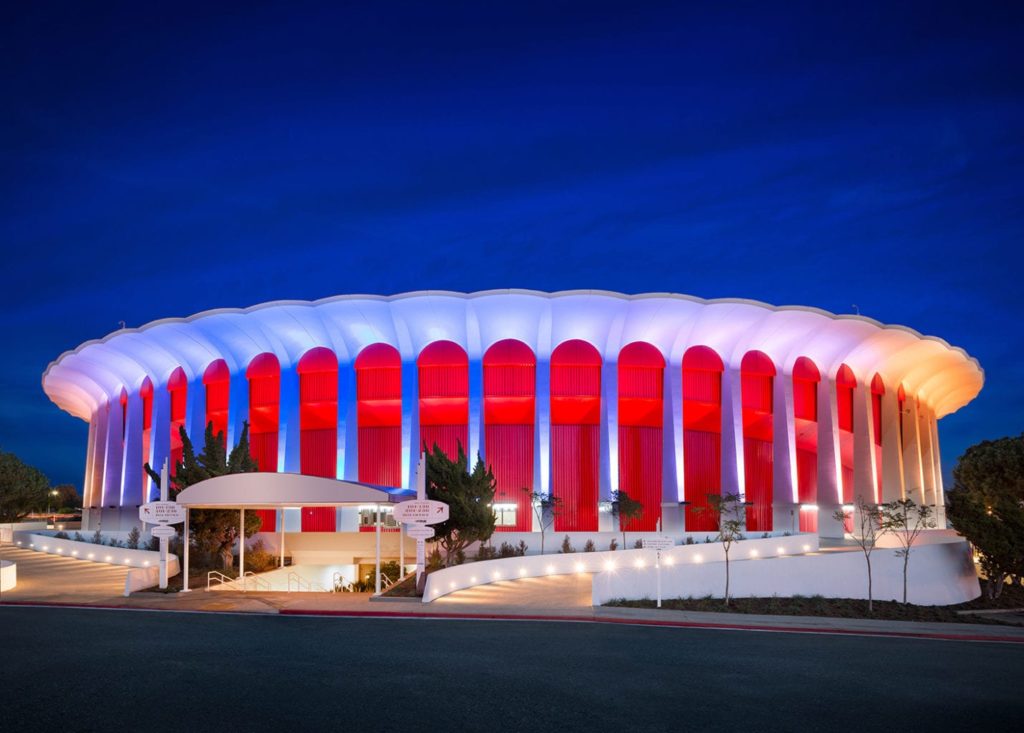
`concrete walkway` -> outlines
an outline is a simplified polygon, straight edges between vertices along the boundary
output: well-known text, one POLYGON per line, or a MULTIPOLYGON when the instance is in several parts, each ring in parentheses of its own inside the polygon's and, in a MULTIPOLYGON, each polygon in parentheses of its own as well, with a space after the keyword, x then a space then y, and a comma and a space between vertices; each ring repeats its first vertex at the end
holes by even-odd
POLYGON ((4 545, 0 550, 0 558, 16 562, 17 568, 17 584, 14 589, 3 592, 0 602, 17 601, 40 601, 62 603, 96 603, 123 596, 128 569, 122 567, 76 559, 4 545))

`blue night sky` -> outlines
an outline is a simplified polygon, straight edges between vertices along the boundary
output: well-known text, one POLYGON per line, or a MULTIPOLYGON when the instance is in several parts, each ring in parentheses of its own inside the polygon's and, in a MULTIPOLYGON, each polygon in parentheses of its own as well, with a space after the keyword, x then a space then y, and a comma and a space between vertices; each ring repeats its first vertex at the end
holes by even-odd
POLYGON ((40 390, 41 372, 59 353, 118 328, 212 308, 358 292, 389 294, 415 289, 596 288, 628 292, 667 291, 808 305, 904 324, 962 346, 986 368, 987 384, 978 400, 940 423, 945 468, 972 442, 1024 431, 1022 238, 1024 227, 1024 4, 976 2, 833 11, 831 4, 723 6, 707 10, 667 4, 526 3, 469 3, 439 11, 430 3, 353 3, 347 8, 296 3, 151 7, 21 2, 2 11, 0 229, 4 360, 0 364, 0 442, 60 482, 82 483, 87 425, 59 411, 40 390))

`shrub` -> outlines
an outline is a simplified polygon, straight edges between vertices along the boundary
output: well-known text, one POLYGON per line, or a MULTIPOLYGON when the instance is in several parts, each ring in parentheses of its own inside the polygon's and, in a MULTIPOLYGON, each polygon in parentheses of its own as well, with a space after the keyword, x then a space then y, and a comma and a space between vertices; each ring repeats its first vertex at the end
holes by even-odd
POLYGON ((617 539, 613 538, 610 542, 609 546, 609 550, 612 551, 616 551, 618 548, 618 544, 617 539))
POLYGON ((788 531, 784 531, 783 534, 784 537, 792 536, 792 532, 788 531))
POLYGON ((159 551, 160 547, 160 542, 158 537, 150 537, 146 544, 146 549, 150 551, 159 551))
POLYGON ((569 536, 565 535, 560 548, 559 552, 563 554, 567 554, 576 552, 571 544, 569 536))
POLYGON ((641 549, 643 548, 643 544, 642 539, 637 539, 634 544, 634 549, 641 549))
POLYGON ((266 550, 262 539, 257 539, 245 553, 245 563, 246 569, 257 573, 261 573, 273 569, 276 565, 276 559, 273 553, 266 550))
POLYGON ((426 568, 430 570, 436 570, 443 567, 443 559, 439 549, 436 544, 426 559, 426 568))
POLYGON ((595 545, 592 539, 588 539, 585 544, 583 551, 586 552, 593 552, 596 550, 595 545))
POLYGON ((769 538, 769 534, 768 532, 764 532, 761 536, 762 539, 766 539, 769 538))
POLYGON ((464 564, 466 560, 466 556, 463 549, 457 549, 454 555, 454 563, 452 564, 459 565, 464 564))
POLYGON ((528 549, 528 545, 521 539, 516 548, 516 556, 525 556, 528 549))
POLYGON ((108 545, 113 548, 122 548, 122 543, 117 539, 112 536, 109 540, 108 545))
POLYGON ((126 540, 126 549, 136 550, 139 549, 139 545, 141 533, 138 527, 133 527, 130 531, 126 540))
POLYGON ((84 542, 85 541, 83 536, 80 532, 76 532, 74 536, 74 541, 80 542, 84 542))
POLYGON ((492 545, 482 544, 478 549, 477 554, 475 559, 478 561, 490 560, 496 558, 498 555, 498 551, 492 545))
POLYGON ((105 544, 100 530, 96 529, 90 541, 94 544, 100 545, 105 544))
POLYGON ((58 539, 69 540, 70 536, 66 532, 62 531, 58 531, 54 536, 54 539, 58 539))
POLYGON ((525 553, 527 546, 524 541, 521 540, 517 546, 503 541, 498 552, 498 557, 503 558, 507 558, 526 555, 525 553))
POLYGON ((688 535, 684 540, 684 544, 688 545, 692 545, 695 544, 695 539, 694 541, 693 537, 688 535))

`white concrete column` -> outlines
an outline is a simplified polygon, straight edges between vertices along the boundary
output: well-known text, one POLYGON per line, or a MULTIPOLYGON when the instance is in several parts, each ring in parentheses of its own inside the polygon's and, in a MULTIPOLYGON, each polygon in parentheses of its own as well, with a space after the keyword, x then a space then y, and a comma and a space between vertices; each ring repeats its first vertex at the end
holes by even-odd
POLYGON ((854 449, 854 485, 853 498, 855 504, 859 498, 869 504, 875 504, 876 477, 874 432, 871 401, 872 395, 869 383, 859 379, 853 393, 854 449))
POLYGON ((83 521, 85 521, 87 515, 87 511, 91 504, 91 500, 93 492, 93 478, 94 464, 96 459, 95 450, 97 439, 97 425, 96 416, 94 413, 90 418, 87 440, 86 455, 86 465, 83 480, 82 491, 83 521))
MULTIPOLYGON (((185 427, 198 455, 205 443, 205 432, 207 424, 206 415, 206 391, 201 375, 188 382, 186 390, 186 404, 185 427)), ((230 452, 231 445, 226 443, 226 451, 230 452)))
POLYGON ((550 495, 551 486, 550 482, 551 468, 550 454, 551 426, 550 363, 546 360, 542 361, 538 359, 536 368, 535 425, 535 490, 541 494, 550 495))
POLYGON ((338 464, 336 474, 338 478, 355 481, 358 477, 358 468, 356 378, 353 362, 339 362, 338 377, 338 422, 337 445, 338 464))
POLYGON ((795 413, 793 383, 792 375, 779 371, 773 379, 773 530, 799 532, 799 512, 796 474, 795 413))
MULTIPOLYGON (((88 519, 89 523, 85 528, 92 529, 94 523, 98 523, 100 509, 103 505, 103 498, 109 417, 109 403, 99 405, 92 419, 95 434, 93 449, 93 457, 90 495, 87 505, 83 500, 83 507, 87 507, 91 510, 88 519)), ((83 515, 83 520, 87 519, 83 515)))
POLYGON ((672 536, 679 536, 684 530, 684 517, 683 508, 680 504, 683 499, 682 460, 682 413, 681 366, 668 362, 663 377, 663 419, 662 514, 662 531, 672 536))
POLYGON ((279 429, 278 472, 301 473, 300 432, 300 409, 299 375, 294 364, 287 367, 282 366, 280 377, 279 429))
POLYGON ((728 366, 722 375, 722 418, 721 455, 722 460, 721 481, 721 495, 738 494, 745 497, 744 453, 743 448, 742 390, 741 375, 740 369, 728 366))
POLYGON ((921 442, 921 458, 923 473, 922 495, 926 504, 935 504, 935 470, 933 440, 933 436, 931 428, 931 411, 928 405, 922 402, 918 405, 919 431, 921 442))
POLYGON ((904 498, 906 494, 903 478, 904 474, 902 448, 900 441, 900 417, 898 395, 896 387, 887 386, 886 391, 882 396, 881 405, 882 447, 882 502, 888 502, 904 498))
POLYGON ((183 592, 189 592, 189 571, 190 549, 190 510, 186 506, 184 525, 182 539, 183 549, 183 592))
POLYGON ((143 465, 144 458, 142 451, 143 416, 143 402, 139 391, 128 394, 124 447, 121 472, 122 479, 119 505, 123 507, 136 507, 142 503, 143 487, 143 465))
POLYGON ((414 356, 411 362, 402 361, 401 370, 402 418, 402 474, 404 481, 404 488, 415 488, 415 471, 422 449, 420 445, 419 414, 418 369, 414 356))
POLYGON ((375 595, 380 595, 381 591, 381 508, 378 503, 375 508, 375 595))
POLYGON ((482 359, 470 359, 468 367, 469 392, 468 419, 468 437, 469 445, 465 446, 470 468, 474 465, 478 452, 481 456, 486 457, 486 449, 484 433, 483 404, 483 370, 482 359))
POLYGON ((240 523, 239 546, 239 578, 242 578, 243 592, 245 588, 244 573, 245 543, 245 508, 240 508, 240 523))
POLYGON ((102 499, 102 508, 109 509, 119 505, 120 497, 123 448, 123 417, 119 397, 115 396, 108 403, 109 410, 107 425, 106 453, 105 457, 102 499))
MULTIPOLYGON (((630 487, 619 487, 618 474, 619 459, 618 446, 618 395, 617 362, 603 361, 601 369, 601 384, 600 395, 601 405, 599 481, 598 501, 610 500, 612 492, 624 488, 629 492, 630 487)), ((633 498, 637 498, 637 492, 633 490, 633 498)))
POLYGON ((924 479, 921 458, 921 447, 920 424, 918 401, 915 396, 908 395, 905 404, 906 413, 903 418, 904 436, 903 463, 905 495, 919 505, 927 503, 924 493, 924 479))
POLYGON ((838 422, 838 406, 836 385, 833 379, 825 377, 817 385, 818 404, 817 425, 817 495, 819 536, 829 538, 841 538, 845 535, 843 523, 834 519, 833 513, 842 508, 841 457, 838 422))
POLYGON ((934 497, 936 524, 938 528, 945 528, 944 483, 937 422, 934 412, 929 410, 932 441, 932 453, 934 464, 934 497))
MULTIPOLYGON (((165 384, 154 385, 153 398, 153 410, 151 426, 151 450, 150 465, 152 469, 159 473, 164 462, 170 455, 170 396, 165 384)), ((159 498, 160 486, 147 477, 145 478, 146 498, 151 501, 159 498)))

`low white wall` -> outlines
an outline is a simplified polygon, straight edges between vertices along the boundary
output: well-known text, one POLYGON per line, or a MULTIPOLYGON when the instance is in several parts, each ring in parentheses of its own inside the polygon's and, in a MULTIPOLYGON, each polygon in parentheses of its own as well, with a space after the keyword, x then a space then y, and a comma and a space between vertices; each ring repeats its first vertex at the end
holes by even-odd
MULTIPOLYGON (((767 553, 750 560, 743 541, 730 566, 730 593, 735 597, 804 596, 819 595, 832 598, 867 599, 866 564, 861 550, 825 552, 821 554, 777 557, 767 553)), ((958 537, 932 535, 913 549, 910 556, 908 576, 908 601, 919 605, 949 605, 968 601, 980 595, 980 587, 967 543, 958 537)), ((724 596, 725 568, 722 562, 698 563, 681 556, 673 566, 662 566, 662 598, 724 596)), ((612 599, 652 599, 656 597, 656 576, 653 567, 638 568, 626 566, 612 571, 602 571, 593 578, 592 593, 593 605, 600 605, 612 599)), ((877 548, 872 554, 873 597, 877 600, 902 600, 902 560, 893 549, 877 548)))
MULTIPOLYGON (((632 567, 641 562, 646 568, 655 562, 656 554, 654 550, 632 549, 627 550, 538 555, 473 562, 436 571, 428 575, 422 602, 429 602, 452 592, 501 580, 575 573, 601 573, 607 568, 632 567)), ((797 534, 764 539, 747 539, 735 544, 730 553, 731 557, 749 556, 752 551, 760 556, 812 552, 818 550, 818 536, 813 534, 797 534)), ((712 563, 725 557, 720 543, 677 545, 661 554, 666 563, 712 563)))
MULTIPOLYGON (((99 563, 140 568, 158 568, 160 552, 156 551, 126 549, 69 540, 58 539, 49 535, 31 532, 14 532, 14 544, 23 548, 51 554, 99 563)), ((177 555, 168 554, 168 578, 176 575, 180 570, 177 555)))
POLYGON ((0 592, 11 590, 17 585, 17 569, 16 565, 13 561, 5 560, 0 560, 0 592))
MULTIPOLYGON (((582 552, 588 540, 594 543, 595 551, 609 551, 610 545, 614 539, 618 550, 633 549, 637 541, 655 536, 670 536, 682 545, 688 540, 696 543, 703 543, 707 540, 714 540, 717 532, 713 531, 699 532, 639 532, 627 531, 625 535, 625 546, 623 546, 623 533, 619 531, 585 532, 560 532, 548 530, 544 539, 544 554, 558 553, 565 537, 569 537, 570 543, 576 552, 582 552)), ((488 543, 495 548, 499 548, 503 542, 515 546, 521 541, 527 545, 526 555, 537 555, 541 553, 541 532, 503 532, 495 531, 488 543)), ((479 548, 479 543, 475 543, 466 550, 467 557, 472 557, 479 548)), ((763 532, 752 532, 744 535, 749 539, 761 539, 763 532)), ((782 531, 767 533, 770 538, 784 536, 782 531)))

